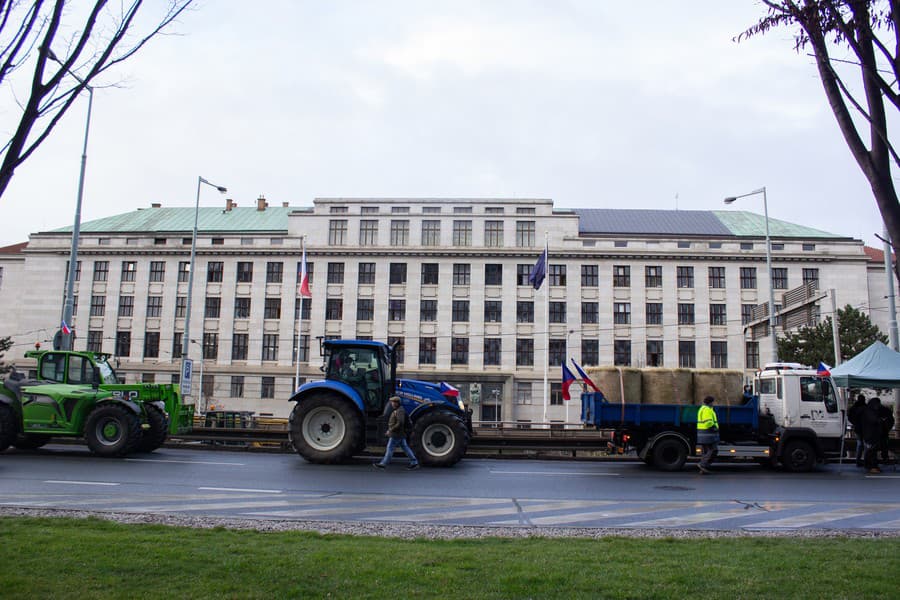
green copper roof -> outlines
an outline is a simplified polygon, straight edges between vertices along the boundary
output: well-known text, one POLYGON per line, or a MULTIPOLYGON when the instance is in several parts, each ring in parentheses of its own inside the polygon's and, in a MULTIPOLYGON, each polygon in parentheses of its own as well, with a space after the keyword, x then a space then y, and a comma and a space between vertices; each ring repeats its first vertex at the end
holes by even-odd
MULTIPOLYGON (((149 208, 81 223, 81 233, 192 232, 194 224, 195 210, 192 206, 182 208, 149 208)), ((277 206, 279 207, 267 207, 263 212, 253 207, 236 207, 227 212, 222 208, 200 207, 198 215, 198 230, 204 232, 286 232, 288 228, 288 214, 297 208, 277 206)), ((72 226, 53 230, 58 233, 71 232, 72 226)))
MULTIPOLYGON (((721 222, 736 236, 747 236, 764 237, 766 232, 766 216, 744 211, 718 211, 712 211, 721 222)), ((804 226, 769 218, 770 237, 805 238, 838 238, 845 237, 804 226)))

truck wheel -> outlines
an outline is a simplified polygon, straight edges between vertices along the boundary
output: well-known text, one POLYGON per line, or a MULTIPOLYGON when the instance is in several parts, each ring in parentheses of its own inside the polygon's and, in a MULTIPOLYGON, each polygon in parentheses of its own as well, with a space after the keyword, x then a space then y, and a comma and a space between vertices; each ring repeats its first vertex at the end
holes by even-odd
POLYGON ((100 456, 109 457, 121 456, 133 450, 141 439, 141 426, 139 418, 126 407, 114 404, 103 404, 94 409, 87 418, 84 435, 91 451, 100 456))
POLYGON ((18 449, 25 450, 31 450, 39 448, 45 445, 50 441, 51 437, 50 435, 42 434, 21 434, 17 436, 12 445, 18 449))
POLYGON ((813 470, 816 462, 816 455, 813 447, 809 442, 801 440, 796 440, 787 443, 781 457, 781 461, 785 469, 790 472, 807 472, 813 470))
POLYGON ((168 434, 169 421, 164 412, 154 405, 147 403, 144 407, 149 428, 147 429, 142 429, 141 438, 135 450, 138 452, 152 452, 161 446, 167 438, 168 434))
POLYGON ((683 442, 675 438, 669 437, 656 442, 652 450, 652 455, 653 465, 658 469, 664 471, 678 471, 682 469, 687 459, 687 449, 683 442))
POLYGON ((289 424, 289 438, 295 450, 306 460, 313 463, 330 464, 348 459, 363 441, 363 429, 361 416, 355 405, 348 400, 337 396, 320 394, 300 401, 296 404, 291 414, 289 424))
POLYGON ((0 404, 0 452, 4 451, 13 443, 17 436, 17 429, 13 411, 8 405, 0 404))
POLYGON ((427 466, 449 467, 457 463, 466 453, 469 441, 469 435, 465 423, 456 415, 446 411, 435 411, 424 415, 414 422, 411 437, 413 450, 421 463, 427 466))

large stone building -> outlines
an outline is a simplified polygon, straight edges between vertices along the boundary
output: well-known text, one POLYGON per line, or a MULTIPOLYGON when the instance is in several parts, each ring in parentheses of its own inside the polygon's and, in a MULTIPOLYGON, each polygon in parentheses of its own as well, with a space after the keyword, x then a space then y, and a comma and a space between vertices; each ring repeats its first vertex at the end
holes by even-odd
MULTIPOLYGON (((550 199, 316 199, 311 207, 269 206, 262 197, 252 206, 200 207, 190 328, 190 356, 202 364, 203 394, 200 405, 286 417, 296 374, 305 379, 320 375, 319 337, 362 338, 402 342, 401 370, 405 376, 454 383, 465 395, 478 395, 476 420, 527 422, 544 420, 544 367, 549 371, 548 420, 578 420, 560 398, 560 362, 568 355, 584 365, 614 365, 754 369, 769 359, 771 344, 766 325, 769 284, 774 284, 778 316, 787 327, 831 310, 824 294, 835 288, 838 307, 849 304, 870 312, 878 325, 887 332, 885 289, 872 290, 884 268, 866 254, 862 241, 771 219, 773 278, 766 275, 765 219, 750 212, 593 209, 555 209, 550 199), (296 280, 305 244, 311 276, 312 299, 299 303, 296 280), (527 280, 546 243, 550 249, 545 282, 538 291, 527 280)), ((76 280, 75 347, 110 353, 127 380, 178 381, 184 331, 194 207, 152 207, 82 224, 76 280)), ((71 236, 71 227, 31 235, 29 243, 0 250, 0 335, 11 335, 17 344, 6 357, 15 359, 36 342, 48 344, 59 327, 71 236)))

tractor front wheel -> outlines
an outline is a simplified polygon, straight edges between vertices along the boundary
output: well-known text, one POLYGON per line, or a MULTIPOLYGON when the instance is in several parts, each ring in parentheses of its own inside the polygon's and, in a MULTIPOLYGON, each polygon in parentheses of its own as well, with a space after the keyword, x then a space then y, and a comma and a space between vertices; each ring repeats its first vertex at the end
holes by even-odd
POLYGON ((51 439, 51 435, 41 434, 19 434, 13 442, 13 446, 21 450, 31 450, 39 448, 47 444, 51 439))
POLYGON ((313 463, 329 464, 343 461, 351 457, 355 449, 363 443, 364 432, 360 411, 348 399, 329 394, 318 394, 298 401, 291 414, 289 424, 289 438, 295 450, 306 460, 313 463))
POLYGON ((136 452, 151 452, 162 446, 168 435, 169 420, 163 411, 156 406, 151 404, 147 404, 144 406, 148 428, 142 429, 141 438, 136 448, 136 452))
POLYGON ((104 404, 95 408, 88 417, 85 428, 85 437, 90 450, 99 456, 110 457, 116 457, 124 455, 132 451, 141 439, 141 426, 139 418, 126 407, 114 404, 104 404))
POLYGON ((421 463, 427 466, 448 467, 457 463, 466 453, 469 441, 469 435, 467 427, 460 417, 450 412, 440 410, 423 415, 417 419, 413 425, 411 438, 414 452, 421 463))
POLYGON ((15 421, 15 416, 11 407, 4 404, 0 404, 0 452, 6 450, 15 440, 17 436, 17 429, 15 421))

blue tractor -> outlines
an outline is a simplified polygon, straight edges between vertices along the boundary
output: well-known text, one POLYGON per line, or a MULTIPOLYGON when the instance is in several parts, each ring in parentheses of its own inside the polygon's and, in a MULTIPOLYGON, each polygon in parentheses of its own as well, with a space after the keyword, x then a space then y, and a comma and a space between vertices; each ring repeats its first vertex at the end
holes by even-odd
POLYGON ((396 348, 380 342, 364 340, 324 340, 321 349, 324 360, 325 379, 303 384, 289 399, 296 403, 290 417, 289 438, 294 448, 305 459, 314 463, 334 463, 346 460, 369 445, 384 445, 390 406, 388 399, 393 395, 399 396, 410 421, 410 442, 420 462, 426 466, 452 466, 465 455, 472 430, 471 412, 458 397, 458 390, 444 383, 439 384, 396 378, 396 348))

